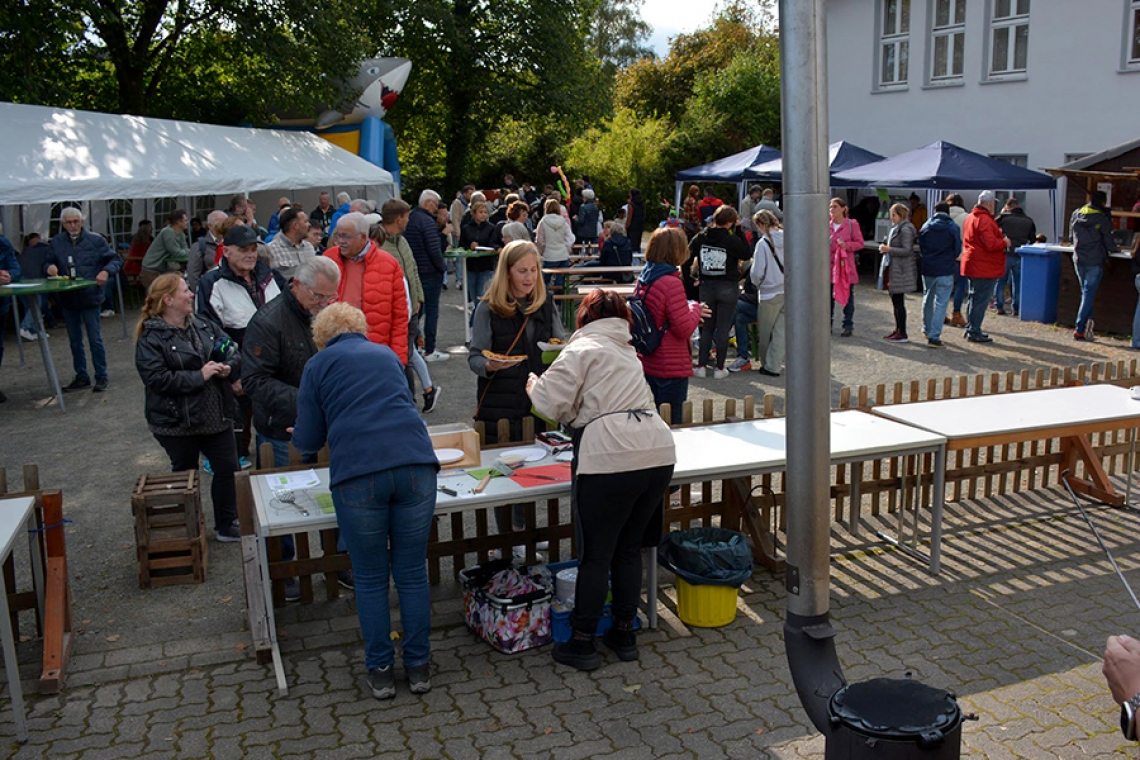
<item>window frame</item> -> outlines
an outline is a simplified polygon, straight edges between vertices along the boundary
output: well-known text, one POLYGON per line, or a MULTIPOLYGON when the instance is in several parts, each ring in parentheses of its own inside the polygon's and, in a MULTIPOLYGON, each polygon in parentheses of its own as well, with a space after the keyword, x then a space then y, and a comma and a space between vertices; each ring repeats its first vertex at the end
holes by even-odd
POLYGON ((111 248, 117 252, 128 249, 134 232, 134 204, 132 199, 112 199, 107 201, 107 224, 108 234, 111 239, 111 248), (121 224, 125 220, 125 226, 121 224))
POLYGON ((1121 53, 1121 72, 1131 72, 1140 71, 1140 0, 1124 0, 1124 10, 1123 37, 1121 53))
POLYGON ((937 25, 937 13, 939 0, 928 0, 928 17, 929 21, 927 67, 927 84, 934 87, 959 85, 964 83, 965 67, 965 55, 967 0, 950 0, 951 22, 941 26, 937 25), (948 38, 947 59, 950 69, 949 73, 938 73, 936 63, 937 41, 942 38, 948 38), (961 68, 958 72, 953 72, 954 50, 954 39, 961 39, 962 51, 961 68))
POLYGON ((912 0, 880 0, 876 4, 874 70, 873 74, 874 92, 892 92, 903 91, 909 88, 910 60, 910 40, 912 9, 912 0), (884 51, 889 46, 894 48, 893 80, 883 81, 883 70, 886 58, 884 51), (895 31, 890 34, 884 33, 889 14, 888 9, 895 3, 895 31))
POLYGON ((49 240, 59 233, 63 231, 61 216, 63 210, 71 207, 79 209, 83 213, 84 223, 84 228, 87 229, 89 224, 89 214, 83 201, 77 201, 69 200, 52 203, 49 215, 49 231, 47 239, 49 240))
POLYGON ((986 33, 983 66, 983 82, 1018 81, 1028 79, 1029 47, 1028 32, 1031 20, 1031 0, 988 0, 986 4, 986 33), (996 37, 999 32, 1005 33, 1007 37, 1006 69, 995 70, 993 58, 996 46, 996 37), (1018 28, 1022 27, 1026 29, 1025 52, 1025 67, 1021 69, 1013 68, 1016 58, 1018 28), (999 18, 997 14, 997 4, 1004 1, 1010 3, 1010 14, 999 18), (1017 9, 1023 1, 1026 5, 1026 11, 1020 14, 1017 9))
MULTIPOLYGON (((994 191, 998 204, 996 208, 1000 211, 1006 200, 1011 196, 1015 197, 1023 209, 1026 203, 1026 192, 1023 190, 1019 191, 1015 190, 1003 190, 994 188, 994 191)), ((989 154, 990 158, 1008 163, 1023 168, 1028 168, 1028 154, 989 154)))

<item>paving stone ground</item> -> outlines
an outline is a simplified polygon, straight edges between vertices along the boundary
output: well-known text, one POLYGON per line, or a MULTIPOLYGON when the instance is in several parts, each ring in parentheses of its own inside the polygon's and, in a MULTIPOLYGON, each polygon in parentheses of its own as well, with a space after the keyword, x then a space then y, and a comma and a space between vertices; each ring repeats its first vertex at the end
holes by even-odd
MULTIPOLYGON (((64 488, 77 629, 67 689, 56 697, 34 695, 41 642, 34 638, 19 645, 29 711, 30 743, 15 745, 11 706, 0 690, 0 756, 23 758, 353 758, 820 758, 824 741, 809 724, 791 685, 781 638, 784 598, 780 579, 760 571, 741 590, 736 621, 721 629, 688 628, 677 619, 670 576, 663 577, 661 626, 640 636, 641 661, 623 664, 610 656, 599 671, 584 675, 552 663, 548 647, 512 656, 498 655, 464 628, 455 584, 433 588, 433 692, 420 698, 402 690, 391 703, 373 701, 363 682, 361 646, 352 598, 286 608, 279 617, 290 692, 278 697, 270 668, 252 661, 236 547, 212 544, 207 584, 142 592, 136 588, 128 493, 138 473, 163 470, 166 461, 141 422, 141 387, 131 368, 131 342, 111 339, 112 389, 109 394, 73 394, 67 416, 31 404, 44 393, 38 354, 19 370, 10 336, 1 385, 11 400, 0 411, 0 462, 16 487, 19 464, 37 462, 45 485, 64 488)), ((1042 490, 947 506, 943 572, 935 578, 907 556, 835 535, 831 607, 841 661, 849 681, 905 674, 958 693, 963 710, 977 717, 962 730, 965 755, 992 758, 1125 758, 1137 751, 1119 736, 1117 712, 1098 669, 1106 635, 1140 631, 1140 619, 1085 524, 1060 490, 1042 490)), ((856 340, 833 347, 835 386, 1132 357, 1115 341, 1073 347, 1062 330, 1004 320, 986 325, 1000 342, 984 349, 881 346, 863 325, 890 323, 888 300, 880 294, 860 293, 856 340)), ((1140 516, 1119 510, 1093 509, 1092 515, 1132 584, 1140 584, 1140 516)), ((443 405, 431 422, 461 421, 470 413, 471 378, 458 358, 431 367, 444 390, 443 405)), ((739 397, 745 393, 782 393, 782 382, 753 375, 694 382, 691 398, 739 397)), ((66 343, 58 330, 56 363, 67 376, 66 343)), ((448 326, 451 343, 460 342, 457 326, 448 326)))

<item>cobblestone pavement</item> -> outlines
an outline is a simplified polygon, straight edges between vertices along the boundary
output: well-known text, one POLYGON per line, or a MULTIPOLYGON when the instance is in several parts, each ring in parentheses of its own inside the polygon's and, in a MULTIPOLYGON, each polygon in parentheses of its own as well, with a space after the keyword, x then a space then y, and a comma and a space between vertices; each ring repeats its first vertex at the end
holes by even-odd
MULTIPOLYGON (((362 653, 351 599, 287 609, 282 627, 290 695, 278 697, 270 668, 251 661, 242 635, 211 643, 192 640, 139 646, 74 659, 71 683, 62 696, 30 698, 31 742, 4 746, 16 758, 491 758, 819 758, 824 742, 809 726, 791 684, 781 640, 783 598, 778 579, 759 571, 741 591, 735 623, 720 629, 687 628, 675 616, 675 599, 666 573, 661 626, 640 636, 641 662, 624 664, 609 655, 603 668, 586 675, 552 663, 548 647, 512 656, 498 655, 463 628, 459 602, 450 586, 436 589, 433 691, 421 698, 402 687, 395 701, 380 703, 369 697, 362 676, 362 653)), ((1116 723, 1117 712, 1098 670, 1105 636, 1137 628, 1137 616, 1092 535, 1060 491, 1052 489, 948 506, 943 574, 935 578, 903 555, 871 545, 837 554, 832 564, 832 615, 848 680, 913 673, 916 679, 957 692, 964 711, 977 716, 963 728, 966 756, 994 758, 1129 757, 1116 723)), ((1140 515, 1095 508, 1091 513, 1128 576, 1138 581, 1140 515)), ((0 714, 0 736, 14 735, 10 706, 0 714)), ((24 678, 35 678, 35 663, 29 661, 24 678)))

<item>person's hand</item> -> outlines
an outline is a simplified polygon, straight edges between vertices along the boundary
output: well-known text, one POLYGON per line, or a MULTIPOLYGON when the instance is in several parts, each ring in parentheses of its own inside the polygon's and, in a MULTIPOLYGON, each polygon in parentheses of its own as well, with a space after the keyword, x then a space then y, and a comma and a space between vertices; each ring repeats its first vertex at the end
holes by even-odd
POLYGON ((218 376, 222 378, 228 378, 232 372, 232 368, 230 365, 223 363, 218 363, 219 365, 218 376))
POLYGON ((240 396, 244 395, 244 392, 240 378, 232 383, 232 387, 233 391, 236 396, 240 396))
POLYGON ((846 240, 841 239, 836 241, 837 245, 840 250, 845 251, 847 246, 846 240))
POLYGON ((889 252, 890 248, 887 244, 884 243, 879 245, 879 252, 881 253, 885 253, 889 252))
POLYGON ((526 384, 526 390, 528 395, 532 394, 532 390, 538 380, 538 376, 531 372, 528 376, 526 384))
POLYGON ((1008 248, 1012 247, 1012 243, 1011 239, 1007 236, 1003 237, 1003 238, 1005 246, 1008 248))
POLYGON ((109 278, 109 273, 104 270, 100 270, 95 279, 96 283, 101 286, 105 285, 109 278))
POLYGON ((506 362, 488 358, 486 361, 485 368, 487 372, 495 372, 504 369, 516 366, 519 362, 506 362))
POLYGON ((707 304, 700 303, 700 323, 704 324, 703 323, 705 319, 711 318, 712 314, 711 309, 707 304))
POLYGON ((1102 670, 1115 701, 1120 705, 1140 692, 1140 642, 1126 635, 1120 636, 1110 636, 1107 640, 1104 660, 1102 670))
POLYGON ((204 381, 208 381, 215 376, 219 375, 221 369, 224 365, 214 361, 209 361, 202 367, 201 372, 204 381))
POLYGON ((53 277, 58 276, 58 269, 56 265, 52 264, 47 267, 46 271, 47 275, 53 277))
POLYGON ((0 270, 0 285, 5 285, 9 284, 12 280, 10 273, 6 270, 0 270))

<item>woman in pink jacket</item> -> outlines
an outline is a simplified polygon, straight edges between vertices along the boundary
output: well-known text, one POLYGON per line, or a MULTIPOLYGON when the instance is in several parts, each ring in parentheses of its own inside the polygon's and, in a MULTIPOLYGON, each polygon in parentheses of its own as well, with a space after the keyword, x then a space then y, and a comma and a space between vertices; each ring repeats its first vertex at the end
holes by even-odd
POLYGON ((671 423, 675 425, 682 422, 682 406, 687 398, 688 379, 693 375, 689 339, 703 317, 708 315, 708 308, 687 300, 679 268, 688 258, 689 252, 685 235, 679 228, 664 228, 655 230, 644 253, 647 262, 638 279, 638 292, 643 293, 646 304, 655 324, 667 327, 659 346, 652 354, 639 356, 657 407, 666 402, 671 405, 671 423))
POLYGON ((854 286, 858 281, 855 255, 864 247, 864 241, 859 224, 852 221, 848 216, 848 207, 846 202, 839 198, 833 198, 830 203, 830 264, 831 282, 833 287, 831 305, 832 322, 836 301, 843 309, 843 319, 840 337, 849 337, 853 334, 854 298, 854 286))

